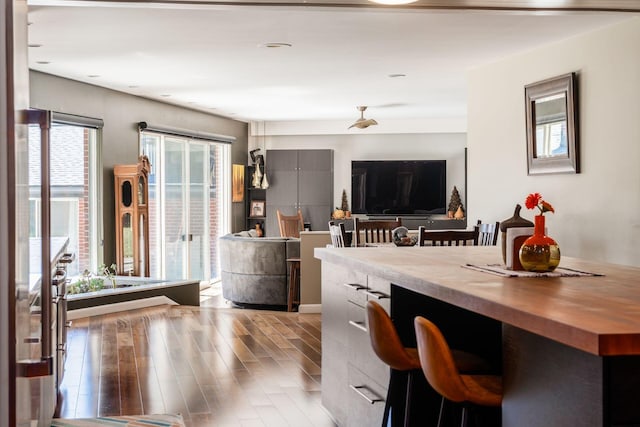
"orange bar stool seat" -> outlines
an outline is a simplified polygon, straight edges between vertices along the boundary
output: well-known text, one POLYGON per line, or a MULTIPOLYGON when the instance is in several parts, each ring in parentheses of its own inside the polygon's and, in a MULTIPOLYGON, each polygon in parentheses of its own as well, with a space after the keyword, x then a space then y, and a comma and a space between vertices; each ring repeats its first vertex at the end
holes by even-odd
MULTIPOLYGON (((367 301, 367 315, 368 329, 372 348, 380 360, 391 368, 390 377, 382 426, 387 427, 391 410, 391 394, 398 376, 406 376, 405 406, 402 420, 404 426, 410 426, 410 412, 412 396, 413 376, 421 371, 422 367, 417 348, 405 347, 402 343, 392 320, 383 307, 374 301, 367 301)), ((481 372, 489 369, 489 364, 479 357, 466 352, 454 350, 455 365, 463 372, 481 372)))
MULTIPOLYGON (((456 365, 453 353, 441 332, 435 324, 419 315, 414 321, 419 356, 423 373, 429 383, 442 397, 454 402, 463 403, 462 409, 461 426, 466 426, 468 421, 468 409, 473 405, 496 407, 500 407, 502 402, 502 377, 494 375, 485 375, 461 374, 459 369, 456 365)), ((440 427, 442 419, 442 406, 438 423, 440 427)))

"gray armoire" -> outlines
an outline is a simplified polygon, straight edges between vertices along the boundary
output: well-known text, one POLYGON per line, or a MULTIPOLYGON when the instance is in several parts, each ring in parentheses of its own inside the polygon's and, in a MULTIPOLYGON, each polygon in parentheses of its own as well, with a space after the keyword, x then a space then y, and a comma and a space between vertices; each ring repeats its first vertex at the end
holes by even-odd
POLYGON ((333 207, 333 150, 324 149, 322 150, 267 150, 265 162, 266 166, 266 172, 270 185, 266 193, 266 236, 279 236, 279 229, 275 210, 279 209, 284 215, 292 215, 300 208, 305 222, 309 223, 312 231, 327 230, 333 207))

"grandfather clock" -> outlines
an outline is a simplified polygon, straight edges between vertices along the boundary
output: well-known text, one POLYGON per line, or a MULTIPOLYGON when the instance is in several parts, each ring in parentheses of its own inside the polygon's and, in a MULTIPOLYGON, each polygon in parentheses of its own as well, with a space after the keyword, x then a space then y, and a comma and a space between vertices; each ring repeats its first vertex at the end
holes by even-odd
POLYGON ((129 165, 118 165, 114 166, 115 191, 116 261, 116 269, 118 275, 149 276, 149 229, 148 206, 148 177, 151 166, 147 156, 140 155, 137 164, 129 165))

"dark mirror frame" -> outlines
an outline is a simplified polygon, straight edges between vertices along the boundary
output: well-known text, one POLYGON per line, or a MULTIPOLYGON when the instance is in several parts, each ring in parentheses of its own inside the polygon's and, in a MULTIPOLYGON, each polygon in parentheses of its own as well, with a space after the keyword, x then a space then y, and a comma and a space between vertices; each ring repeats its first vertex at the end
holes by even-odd
POLYGON ((528 175, 562 173, 579 173, 579 150, 578 127, 578 105, 577 78, 574 72, 524 86, 525 87, 527 156, 528 175), (538 157, 536 151, 536 128, 535 105, 536 100, 553 95, 565 93, 567 120, 567 155, 547 157, 538 157))

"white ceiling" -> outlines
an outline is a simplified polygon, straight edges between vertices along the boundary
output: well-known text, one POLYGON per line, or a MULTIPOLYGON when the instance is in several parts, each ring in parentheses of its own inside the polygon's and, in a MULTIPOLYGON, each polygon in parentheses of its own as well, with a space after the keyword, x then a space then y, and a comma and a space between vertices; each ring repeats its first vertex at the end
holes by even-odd
POLYGON ((377 120, 466 117, 466 71, 472 67, 631 18, 632 14, 582 12, 534 14, 529 12, 407 10, 348 7, 303 7, 227 5, 115 4, 95 2, 66 3, 74 6, 49 5, 42 1, 30 5, 29 44, 42 46, 29 48, 29 61, 31 69, 245 121, 345 120, 345 128, 360 116, 355 106, 368 105, 365 117, 377 120), (269 42, 291 43, 291 48, 267 48, 260 46, 269 42), (392 73, 402 73, 407 77, 388 77, 392 73))

